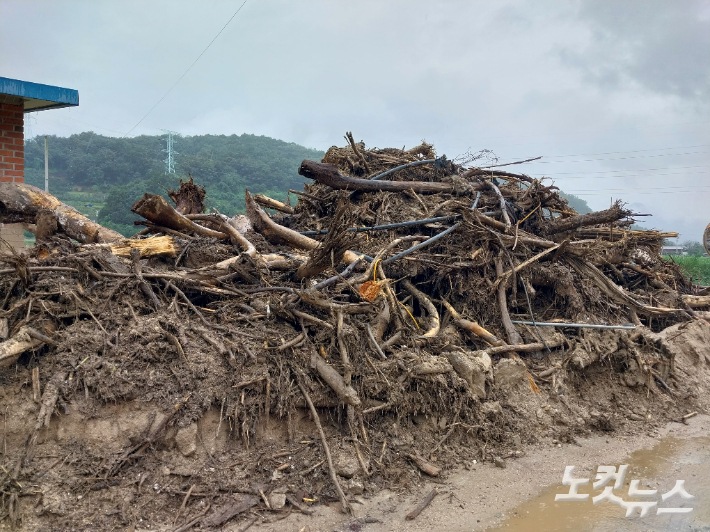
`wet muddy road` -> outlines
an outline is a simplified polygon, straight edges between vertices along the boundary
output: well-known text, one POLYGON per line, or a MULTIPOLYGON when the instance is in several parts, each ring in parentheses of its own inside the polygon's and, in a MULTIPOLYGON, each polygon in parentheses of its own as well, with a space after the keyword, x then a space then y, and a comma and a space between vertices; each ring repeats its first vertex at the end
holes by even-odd
POLYGON ((642 532, 710 532, 710 416, 698 416, 685 425, 675 422, 659 430, 650 429, 646 435, 626 436, 622 433, 579 440, 579 445, 558 445, 550 441, 527 448, 522 458, 507 461, 504 470, 489 464, 468 464, 462 469, 449 475, 444 484, 425 481, 413 493, 384 491, 353 505, 356 513, 355 518, 346 518, 333 507, 318 507, 313 516, 293 515, 277 523, 258 527, 258 531, 351 532, 476 532, 480 531, 533 532, 615 532, 619 531, 642 532), (595 506, 590 499, 584 502, 555 502, 555 493, 568 493, 569 487, 561 484, 566 465, 574 465, 574 478, 590 478, 590 483, 579 488, 578 493, 598 495, 602 490, 592 490, 592 484, 599 465, 617 466, 628 463, 624 487, 613 492, 624 500, 643 500, 627 496, 631 480, 640 480, 639 489, 658 489, 657 496, 645 500, 658 501, 658 507, 693 507, 691 514, 657 515, 655 507, 647 517, 624 517, 625 509, 606 501, 595 506), (435 486, 441 493, 414 521, 406 521, 405 517, 435 486), (662 502, 661 495, 673 488, 676 480, 685 480, 685 490, 695 498, 687 501, 677 496, 662 502))
POLYGON ((651 510, 648 516, 641 518, 638 511, 631 517, 625 517, 625 509, 605 501, 594 506, 591 497, 601 494, 602 490, 593 490, 591 484, 595 474, 590 470, 579 476, 591 479, 589 484, 580 488, 577 492, 590 494, 589 500, 582 502, 555 502, 555 494, 565 492, 567 488, 558 484, 548 487, 538 496, 519 505, 512 511, 516 514, 490 530, 513 532, 552 532, 575 531, 579 532, 654 531, 691 531, 710 530, 710 436, 681 439, 668 435, 652 448, 633 452, 623 463, 629 465, 623 487, 614 492, 624 500, 649 501, 658 501, 657 506, 651 510), (679 496, 668 498, 666 502, 661 501, 661 495, 674 487, 676 480, 684 480, 685 490, 695 498, 686 501, 679 496), (630 481, 638 479, 640 489, 658 489, 656 496, 646 498, 633 498, 628 496, 630 481), (663 515, 657 515, 657 508, 693 508, 691 513, 663 515))

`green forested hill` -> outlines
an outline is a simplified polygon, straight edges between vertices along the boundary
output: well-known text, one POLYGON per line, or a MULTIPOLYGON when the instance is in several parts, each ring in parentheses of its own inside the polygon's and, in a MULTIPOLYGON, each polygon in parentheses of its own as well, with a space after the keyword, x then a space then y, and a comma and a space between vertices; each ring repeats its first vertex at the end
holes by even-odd
MULTIPOLYGON (((239 136, 209 135, 175 138, 175 175, 164 174, 165 140, 160 136, 144 136, 121 139, 86 132, 68 137, 49 136, 50 192, 100 223, 130 236, 138 230, 132 223, 136 217, 129 211, 133 202, 146 192, 165 195, 165 189, 177 188, 179 178, 186 178, 189 172, 208 192, 208 206, 230 215, 244 211, 244 188, 284 200, 288 188, 301 189, 303 180, 296 172, 303 159, 321 160, 323 152, 267 137, 244 134, 239 136)), ((40 188, 44 188, 44 137, 27 140, 25 151, 25 181, 40 188)))

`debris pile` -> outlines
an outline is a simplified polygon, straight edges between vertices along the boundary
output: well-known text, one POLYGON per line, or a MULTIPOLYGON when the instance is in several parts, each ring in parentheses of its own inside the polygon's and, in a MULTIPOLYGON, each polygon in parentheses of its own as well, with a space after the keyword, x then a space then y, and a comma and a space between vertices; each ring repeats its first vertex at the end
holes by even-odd
POLYGON ((621 386, 639 401, 658 406, 665 416, 681 418, 693 396, 678 393, 683 385, 674 372, 674 354, 661 330, 709 318, 710 292, 686 280, 677 266, 659 256, 663 239, 675 234, 633 229, 634 214, 619 202, 602 211, 579 215, 551 184, 470 158, 465 164, 437 156, 429 143, 410 149, 367 149, 348 135, 349 146, 329 149, 322 162, 304 161, 298 172, 308 181, 294 206, 246 191, 247 215, 204 214, 205 191, 190 180, 168 194, 175 207, 161 196, 145 194, 132 208, 146 228, 131 240, 95 224, 55 198, 29 185, 0 184, 0 222, 25 222, 38 238, 28 254, 4 254, 0 280, 0 379, 7 395, 22 393, 4 448, 1 517, 12 522, 52 517, 54 529, 73 528, 90 517, 93 528, 106 529, 146 521, 175 524, 176 529, 217 527, 242 514, 269 520, 323 501, 338 501, 347 512, 361 493, 406 485, 422 473, 431 476, 472 459, 501 463, 544 434, 565 442, 591 430, 613 430, 620 422, 608 398, 595 405, 583 398, 592 385, 621 386), (61 426, 79 418, 75 434, 61 426))

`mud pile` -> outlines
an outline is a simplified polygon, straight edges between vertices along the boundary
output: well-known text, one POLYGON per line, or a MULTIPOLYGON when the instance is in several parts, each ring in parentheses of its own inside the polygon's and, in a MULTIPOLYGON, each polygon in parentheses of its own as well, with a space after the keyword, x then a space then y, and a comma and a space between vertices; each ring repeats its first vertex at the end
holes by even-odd
POLYGON ((0 272, 0 379, 5 417, 1 517, 12 525, 58 530, 149 528, 164 530, 213 529, 229 522, 271 521, 333 501, 349 512, 358 498, 383 488, 403 488, 423 476, 442 477, 448 469, 475 459, 503 464, 524 452, 523 445, 550 438, 563 443, 594 430, 652 430, 653 424, 705 407, 703 371, 708 362, 710 291, 686 280, 677 266, 658 255, 666 232, 632 230, 635 215, 618 202, 607 210, 580 215, 547 182, 481 164, 480 154, 463 161, 448 161, 426 143, 413 149, 367 149, 349 136, 349 146, 329 149, 322 162, 304 161, 298 172, 309 180, 294 206, 246 192, 247 216, 204 214, 205 191, 190 180, 164 198, 147 194, 132 206, 146 228, 130 241, 94 224, 49 195, 27 185, 0 186, 0 220, 30 224, 38 243, 27 254, 5 254, 0 272))

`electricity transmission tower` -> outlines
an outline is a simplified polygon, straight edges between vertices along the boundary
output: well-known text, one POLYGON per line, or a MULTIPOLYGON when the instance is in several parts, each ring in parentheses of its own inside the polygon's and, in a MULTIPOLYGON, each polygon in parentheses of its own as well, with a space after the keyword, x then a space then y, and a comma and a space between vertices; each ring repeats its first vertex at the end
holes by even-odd
POLYGON ((162 130, 167 134, 166 143, 166 149, 161 150, 167 154, 165 161, 165 174, 174 174, 175 170, 174 165, 176 152, 174 150, 174 141, 173 137, 178 135, 178 132, 167 130, 162 130))

